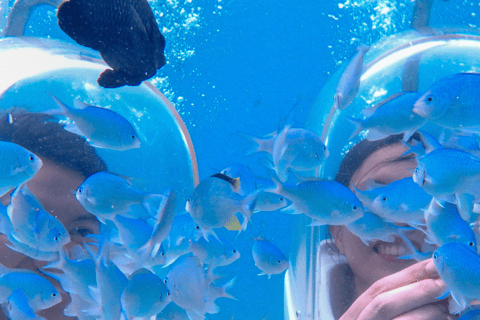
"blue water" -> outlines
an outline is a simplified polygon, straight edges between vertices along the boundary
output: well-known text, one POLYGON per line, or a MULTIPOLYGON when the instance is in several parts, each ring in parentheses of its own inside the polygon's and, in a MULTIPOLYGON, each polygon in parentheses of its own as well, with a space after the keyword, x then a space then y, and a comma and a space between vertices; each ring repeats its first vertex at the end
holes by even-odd
MULTIPOLYGON (((384 37, 409 29, 413 3, 399 0, 382 1, 365 0, 354 3, 334 1, 294 1, 248 0, 196 1, 190 2, 151 2, 151 6, 160 10, 156 12, 160 27, 165 26, 172 31, 164 34, 167 40, 166 53, 168 64, 160 70, 153 82, 172 102, 182 117, 192 138, 197 157, 200 180, 236 162, 248 164, 261 175, 266 174, 257 162, 258 157, 244 157, 246 143, 233 133, 244 132, 258 136, 277 130, 281 117, 296 105, 295 125, 302 126, 317 94, 333 72, 346 61, 360 44, 371 44, 384 37), (165 13, 159 18, 160 11, 165 13)), ((254 266, 251 254, 252 236, 260 235, 269 239, 287 253, 290 249, 291 228, 297 217, 273 213, 264 213, 253 216, 254 228, 249 225, 249 231, 234 239, 235 233, 222 230, 217 233, 234 242, 242 255, 241 259, 224 269, 225 273, 239 276, 231 293, 239 300, 219 299, 220 313, 208 315, 208 319, 277 319, 283 319, 283 274, 274 276, 269 280, 265 277, 258 277, 259 270, 254 266)), ((431 21, 431 26, 460 26, 466 28, 477 28, 480 24, 480 4, 473 1, 452 1, 435 1, 431 21)), ((36 9, 26 35, 57 38, 71 42, 58 28, 54 11, 47 7, 36 9)))

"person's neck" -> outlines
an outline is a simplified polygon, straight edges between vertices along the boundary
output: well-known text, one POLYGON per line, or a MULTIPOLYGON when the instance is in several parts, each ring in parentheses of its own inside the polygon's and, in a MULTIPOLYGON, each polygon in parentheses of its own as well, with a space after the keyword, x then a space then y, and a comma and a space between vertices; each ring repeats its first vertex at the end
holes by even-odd
POLYGON ((370 284, 369 284, 363 279, 357 276, 354 276, 354 284, 355 284, 353 301, 354 301, 370 287, 370 284))

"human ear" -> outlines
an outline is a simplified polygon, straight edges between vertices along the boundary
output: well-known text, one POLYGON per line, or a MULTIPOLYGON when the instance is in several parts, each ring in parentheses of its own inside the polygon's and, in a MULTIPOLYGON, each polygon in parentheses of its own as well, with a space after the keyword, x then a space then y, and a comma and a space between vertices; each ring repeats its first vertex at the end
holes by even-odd
POLYGON ((344 254, 344 243, 343 238, 344 232, 343 234, 344 227, 342 226, 330 226, 330 233, 331 233, 334 240, 334 243, 337 248, 341 254, 344 254))

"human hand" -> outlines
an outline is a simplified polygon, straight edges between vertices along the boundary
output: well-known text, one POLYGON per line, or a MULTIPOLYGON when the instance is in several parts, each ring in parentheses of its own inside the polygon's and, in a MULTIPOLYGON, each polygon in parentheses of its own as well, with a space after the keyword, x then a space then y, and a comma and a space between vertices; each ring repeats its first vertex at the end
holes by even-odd
POLYGON ((396 273, 385 277, 377 281, 364 292, 352 305, 339 320, 420 320, 446 320, 451 318, 448 312, 447 304, 447 300, 440 301, 437 299, 445 290, 446 286, 440 278, 433 263, 432 259, 428 259, 413 265, 396 273))

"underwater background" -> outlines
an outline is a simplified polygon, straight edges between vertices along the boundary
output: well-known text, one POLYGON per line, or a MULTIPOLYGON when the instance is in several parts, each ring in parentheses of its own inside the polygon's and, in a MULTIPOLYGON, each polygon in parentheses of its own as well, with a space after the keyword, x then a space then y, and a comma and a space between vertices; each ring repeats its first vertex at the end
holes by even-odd
MULTIPOLYGON (((200 180, 205 178, 234 163, 244 163, 253 168, 255 173, 265 177, 265 172, 255 156, 245 157, 248 144, 235 133, 242 132, 258 136, 277 130, 282 118, 295 106, 296 110, 295 126, 302 127, 318 93, 329 77, 348 60, 360 44, 371 45, 383 38, 410 29, 414 1, 375 0, 355 1, 312 1, 232 0, 212 1, 190 0, 172 1, 149 1, 166 41, 167 63, 151 81, 173 104, 185 123, 192 139, 196 154, 200 180)), ((292 230, 298 217, 268 212, 253 215, 253 226, 234 240, 236 233, 222 230, 217 233, 234 243, 243 256, 222 271, 238 276, 235 286, 229 292, 239 300, 221 299, 216 301, 220 308, 219 314, 208 314, 207 319, 283 319, 283 273, 269 278, 256 276, 260 272, 254 265, 251 253, 252 238, 260 235, 272 241, 285 253, 289 253, 292 230)), ((430 22, 431 27, 454 27, 479 29, 480 23, 480 3, 473 1, 434 1, 430 22)), ((67 42, 74 42, 58 28, 55 10, 47 5, 36 9, 26 31, 27 36, 59 38, 67 42)))

